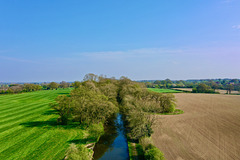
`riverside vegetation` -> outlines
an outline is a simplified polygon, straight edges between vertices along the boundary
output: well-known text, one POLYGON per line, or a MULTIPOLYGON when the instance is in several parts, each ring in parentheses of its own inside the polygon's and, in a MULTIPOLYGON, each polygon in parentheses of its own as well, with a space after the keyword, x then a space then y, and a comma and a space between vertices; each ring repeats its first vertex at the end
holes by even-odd
MULTIPOLYGON (((154 123, 154 117, 151 113, 165 113, 174 112, 175 108, 174 97, 172 94, 163 94, 149 91, 143 83, 134 82, 125 77, 121 77, 119 81, 113 78, 108 78, 101 76, 97 76, 93 74, 89 74, 84 77, 84 82, 74 82, 73 84, 74 88, 69 95, 61 95, 56 98, 56 102, 50 105, 56 110, 58 115, 59 115, 58 122, 64 125, 69 125, 79 123, 79 125, 92 126, 94 125, 94 131, 95 138, 100 136, 103 132, 102 127, 96 127, 103 124, 115 113, 120 112, 123 116, 128 139, 135 142, 145 142, 153 133, 152 127, 154 123)), ((149 140, 149 143, 144 143, 143 148, 145 159, 164 159, 163 155, 159 149, 157 148, 149 140)), ((92 152, 86 149, 82 149, 82 146, 75 146, 73 143, 65 156, 69 159, 80 159, 81 155, 90 156, 86 159, 91 159, 91 155, 87 153, 92 152)))
MULTIPOLYGON (((17 91, 12 93, 30 92, 22 94, 4 95, 0 96, 0 101, 1 105, 0 112, 0 140, 1 144, 0 151, 0 159, 64 159, 91 159, 93 155, 92 146, 104 132, 104 125, 112 115, 120 112, 123 118, 126 132, 129 142, 134 142, 141 146, 145 159, 163 159, 163 155, 159 149, 155 147, 149 139, 153 132, 152 127, 154 124, 154 113, 167 113, 175 111, 174 95, 152 92, 147 89, 144 84, 132 81, 126 77, 122 77, 118 80, 92 74, 85 75, 84 82, 75 81, 72 85, 73 88, 65 88, 71 86, 65 82, 59 85, 54 82, 40 88, 39 86, 27 84, 21 86, 22 90, 17 91)), ((17 85, 10 86, 11 89, 18 89, 17 85)))

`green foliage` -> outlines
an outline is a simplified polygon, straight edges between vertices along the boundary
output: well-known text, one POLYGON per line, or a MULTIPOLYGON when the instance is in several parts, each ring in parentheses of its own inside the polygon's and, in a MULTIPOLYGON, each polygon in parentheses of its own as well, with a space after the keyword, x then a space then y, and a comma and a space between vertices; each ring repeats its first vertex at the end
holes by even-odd
POLYGON ((53 89, 57 89, 59 86, 59 84, 55 82, 52 82, 48 84, 49 88, 53 90, 53 89))
POLYGON ((166 95, 162 95, 160 99, 160 104, 163 109, 163 112, 170 113, 174 112, 175 108, 175 102, 174 104, 175 100, 174 95, 170 94, 164 94, 166 95))
POLYGON ((59 86, 59 88, 66 88, 70 87, 70 83, 68 83, 64 81, 62 81, 59 86))
POLYGON ((226 86, 227 92, 227 94, 231 94, 231 92, 234 88, 235 87, 231 84, 229 84, 226 86))
POLYGON ((87 149, 87 148, 82 145, 79 146, 79 147, 73 143, 71 144, 70 145, 66 152, 66 159, 69 160, 91 160, 92 158, 92 150, 87 149))
POLYGON ((197 87, 192 89, 192 93, 215 93, 215 90, 214 92, 215 89, 211 89, 211 87, 203 83, 200 83, 197 87))
MULTIPOLYGON (((159 113, 170 112, 174 112, 175 108, 174 97, 172 94, 164 94, 153 92, 148 91, 148 89, 141 83, 134 82, 129 79, 125 77, 121 77, 120 80, 112 79, 101 76, 97 76, 93 74, 87 74, 84 79, 84 82, 74 82, 73 85, 75 89, 71 92, 70 96, 60 96, 56 99, 56 103, 51 106, 58 112, 59 117, 59 121, 63 124, 67 124, 67 122, 80 122, 80 124, 85 124, 89 126, 102 122, 104 123, 111 115, 117 112, 119 107, 124 116, 129 137, 134 140, 137 140, 142 137, 146 136, 150 136, 153 132, 152 127, 154 120, 153 116, 149 116, 146 112, 159 113)), ((172 82, 169 80, 165 80, 169 83, 172 82)))
POLYGON ((164 156, 162 152, 156 147, 153 145, 153 141, 152 141, 151 137, 143 137, 139 140, 139 144, 142 146, 144 153, 144 158, 147 160, 164 160, 164 156))
POLYGON ((145 151, 145 152, 144 156, 146 160, 164 160, 165 159, 163 153, 157 148, 153 146, 149 147, 149 149, 145 151))
POLYGON ((72 85, 75 89, 80 87, 81 86, 81 82, 77 81, 75 81, 72 85))
POLYGON ((118 110, 117 106, 112 103, 112 102, 108 100, 108 97, 101 93, 101 91, 96 87, 95 83, 88 81, 86 81, 79 86, 71 92, 70 96, 59 96, 56 100, 57 103, 51 106, 57 111, 59 115, 59 119, 62 124, 66 124, 69 120, 89 125, 96 123, 103 122, 107 119, 114 113, 118 111, 118 110))
POLYGON ((103 133, 104 135, 104 128, 102 123, 98 124, 92 124, 92 125, 88 127, 88 131, 89 133, 92 137, 90 138, 98 139, 103 133))
POLYGON ((49 105, 56 110, 59 116, 58 121, 60 123, 64 125, 68 123, 69 119, 72 117, 72 113, 73 109, 71 107, 71 103, 72 103, 70 98, 65 95, 61 95, 59 96, 55 99, 56 101, 56 103, 53 103, 49 105))
POLYGON ((152 127, 153 123, 153 119, 151 119, 151 116, 147 115, 143 112, 139 111, 133 111, 131 112, 130 112, 127 118, 128 123, 127 128, 129 130, 128 135, 131 139, 136 140, 140 139, 141 137, 150 136, 153 132, 152 127))
POLYGON ((153 142, 151 137, 143 137, 139 140, 139 144, 142 146, 143 150, 147 150, 145 149, 149 148, 149 145, 153 145, 153 142))
POLYGON ((70 99, 72 99, 72 102, 71 107, 73 110, 72 114, 73 116, 74 121, 77 121, 81 123, 85 123, 89 125, 95 123, 103 122, 108 118, 114 113, 117 112, 118 108, 112 103, 108 101, 107 97, 99 92, 84 86, 81 86, 81 87, 72 91, 70 99))

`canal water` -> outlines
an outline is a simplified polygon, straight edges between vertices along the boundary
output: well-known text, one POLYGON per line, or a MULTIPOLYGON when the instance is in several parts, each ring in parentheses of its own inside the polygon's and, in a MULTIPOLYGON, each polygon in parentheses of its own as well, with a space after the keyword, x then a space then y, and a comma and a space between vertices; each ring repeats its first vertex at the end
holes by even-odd
POLYGON ((99 140, 96 144, 94 148, 94 160, 129 160, 129 156, 127 140, 124 131, 124 127, 121 114, 117 114, 116 116, 110 119, 108 123, 105 127, 105 134, 101 136, 99 140))

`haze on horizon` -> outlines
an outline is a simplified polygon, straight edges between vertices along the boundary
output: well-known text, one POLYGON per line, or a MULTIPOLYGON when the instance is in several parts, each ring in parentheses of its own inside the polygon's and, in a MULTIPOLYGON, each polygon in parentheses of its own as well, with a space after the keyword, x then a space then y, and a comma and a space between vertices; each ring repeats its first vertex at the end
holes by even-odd
POLYGON ((163 1, 155 0, 149 1, 137 0, 129 1, 125 0, 119 1, 106 0, 96 1, 82 1, 74 0, 68 1, 58 0, 26 1, 28 0, 16 1, 0 1, 0 82, 24 82, 69 81, 82 80, 85 74, 89 73, 100 74, 118 78, 123 75, 135 80, 152 80, 169 78, 173 80, 227 78, 240 78, 240 0, 182 0, 163 1))

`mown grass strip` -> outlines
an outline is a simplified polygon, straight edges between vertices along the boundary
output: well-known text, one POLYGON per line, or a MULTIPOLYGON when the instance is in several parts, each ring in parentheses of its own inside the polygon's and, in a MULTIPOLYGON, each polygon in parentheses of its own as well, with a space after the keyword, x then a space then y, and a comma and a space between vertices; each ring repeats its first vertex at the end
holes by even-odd
POLYGON ((182 91, 179 91, 171 89, 165 89, 153 88, 149 88, 147 89, 154 92, 163 93, 182 93, 182 91))
POLYGON ((66 94, 70 92, 70 88, 66 90, 62 90, 42 91, 20 94, 16 95, 0 95, 0 159, 58 159, 62 159, 69 144, 73 140, 79 139, 83 138, 83 133, 84 131, 78 128, 67 128, 60 126, 55 125, 57 115, 53 114, 48 104, 54 101, 55 97, 59 95, 66 94))

